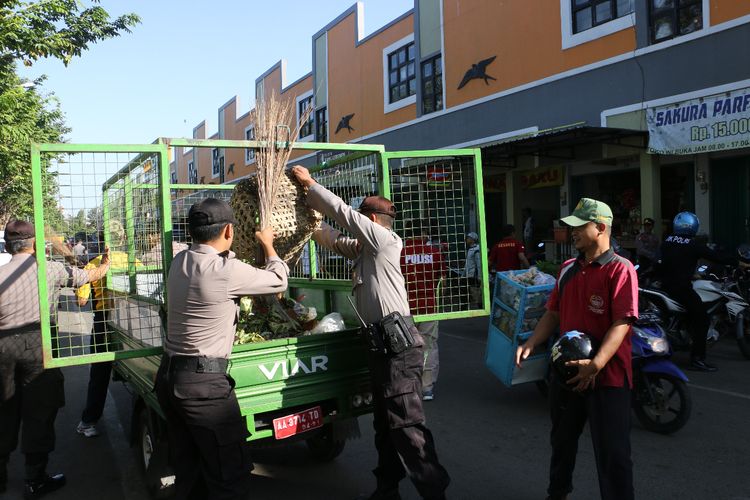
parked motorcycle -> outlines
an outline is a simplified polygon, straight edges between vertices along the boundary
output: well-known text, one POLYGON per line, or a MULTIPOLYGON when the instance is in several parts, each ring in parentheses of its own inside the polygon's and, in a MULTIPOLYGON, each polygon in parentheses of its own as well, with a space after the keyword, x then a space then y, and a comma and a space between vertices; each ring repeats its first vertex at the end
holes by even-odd
MULTIPOLYGON (((710 317, 710 324, 707 334, 707 344, 712 344, 722 336, 733 335, 736 339, 739 349, 746 358, 750 360, 750 303, 739 294, 738 281, 728 275, 724 279, 713 276, 714 280, 698 279, 693 282, 693 288, 699 296, 710 317)), ((640 287, 639 292, 639 310, 656 316, 659 322, 664 328, 672 346, 678 350, 688 350, 691 342, 685 308, 660 289, 640 287)))
POLYGON ((664 330, 647 316, 633 325, 632 344, 633 381, 632 406, 637 418, 646 429, 660 434, 671 434, 682 428, 687 422, 690 416, 692 407, 692 400, 687 383, 689 378, 669 359, 672 353, 670 345, 664 330))

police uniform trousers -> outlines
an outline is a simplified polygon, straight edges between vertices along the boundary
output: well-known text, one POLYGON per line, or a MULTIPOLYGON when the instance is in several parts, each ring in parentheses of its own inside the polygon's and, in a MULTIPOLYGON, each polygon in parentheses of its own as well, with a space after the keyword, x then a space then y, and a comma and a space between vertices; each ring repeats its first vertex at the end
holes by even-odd
POLYGON ((247 495, 253 466, 247 441, 249 434, 244 418, 241 414, 231 377, 223 373, 201 373, 175 369, 164 356, 157 375, 156 388, 159 403, 166 416, 169 442, 170 460, 176 475, 175 486, 177 499, 205 500, 244 499, 247 495))
POLYGON ((372 378, 372 389, 374 400, 374 417, 375 443, 378 454, 378 466, 373 472, 377 478, 378 490, 386 491, 397 488, 399 481, 405 477, 407 472, 422 497, 426 499, 439 499, 444 497, 444 492, 450 481, 448 473, 439 462, 432 434, 426 426, 421 396, 421 380, 423 360, 423 349, 421 342, 397 355, 367 354, 372 378))
MULTIPOLYGON (((88 383, 86 405, 82 413, 81 421, 87 424, 94 424, 102 417, 108 391, 108 387, 111 376, 112 366, 112 362, 100 362, 91 364, 88 383)), ((107 314, 101 310, 96 310, 94 314, 93 333, 90 344, 90 353, 96 353, 107 352, 108 348, 109 340, 106 321, 107 321, 107 314)))
POLYGON ((552 424, 551 436, 552 452, 548 493, 552 500, 561 499, 573 490, 572 479, 578 448, 578 440, 588 419, 596 462, 601 498, 605 500, 630 500, 634 499, 630 438, 630 391, 629 387, 602 387, 587 391, 583 394, 566 389, 553 374, 550 386, 550 404, 552 424))
POLYGON ((417 328, 424 340, 424 359, 422 379, 422 391, 432 391, 438 379, 439 371, 439 348, 438 344, 439 328, 439 321, 429 321, 417 324, 417 328))
POLYGON ((663 288, 670 298, 675 300, 685 307, 687 314, 689 327, 691 338, 691 358, 703 360, 706 356, 706 342, 710 323, 710 319, 705 306, 698 295, 693 289, 691 284, 684 286, 673 285, 665 283, 663 288))
POLYGON ((64 378, 62 372, 58 369, 45 370, 43 365, 41 326, 37 324, 0 332, 0 418, 0 482, 6 482, 6 468, 10 454, 17 448, 19 435, 21 431, 21 450, 25 455, 25 480, 30 481, 41 479, 45 475, 48 455, 55 447, 55 433, 54 424, 58 409, 65 405, 64 386, 64 378))

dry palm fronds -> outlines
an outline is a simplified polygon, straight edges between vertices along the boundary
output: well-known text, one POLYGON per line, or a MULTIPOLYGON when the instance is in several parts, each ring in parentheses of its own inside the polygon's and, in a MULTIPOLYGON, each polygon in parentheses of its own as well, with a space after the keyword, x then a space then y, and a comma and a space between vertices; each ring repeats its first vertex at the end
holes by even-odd
POLYGON ((233 192, 231 203, 239 223, 236 228, 234 250, 240 258, 256 263, 262 260, 253 232, 270 225, 276 234, 274 245, 280 257, 290 265, 294 265, 300 256, 302 249, 312 233, 320 224, 321 216, 306 206, 304 188, 297 183, 287 168, 292 145, 299 136, 300 127, 309 117, 310 109, 292 130, 286 124, 294 122, 296 117, 291 102, 281 102, 273 93, 270 98, 256 105, 255 124, 256 139, 262 143, 256 154, 257 174, 239 183, 233 192))

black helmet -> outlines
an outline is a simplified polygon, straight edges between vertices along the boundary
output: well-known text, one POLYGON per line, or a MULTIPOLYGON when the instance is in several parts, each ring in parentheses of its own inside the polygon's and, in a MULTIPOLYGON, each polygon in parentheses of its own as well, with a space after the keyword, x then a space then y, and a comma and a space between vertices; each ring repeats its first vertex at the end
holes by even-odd
POLYGON ((577 331, 569 331, 558 338, 552 347, 550 356, 552 367, 559 382, 564 386, 570 388, 565 382, 576 375, 578 371, 577 367, 564 366, 566 362, 593 358, 595 354, 594 340, 587 334, 577 331))

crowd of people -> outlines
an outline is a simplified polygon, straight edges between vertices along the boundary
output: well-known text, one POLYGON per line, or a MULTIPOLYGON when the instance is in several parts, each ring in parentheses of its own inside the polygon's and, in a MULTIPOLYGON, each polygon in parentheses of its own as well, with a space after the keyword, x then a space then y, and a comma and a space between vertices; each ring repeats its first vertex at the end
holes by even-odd
MULTIPOLYGON (((168 301, 167 335, 154 389, 166 419, 178 498, 243 498, 247 493, 252 462, 247 440, 248 430, 241 413, 228 367, 236 325, 234 321, 240 297, 285 292, 289 268, 275 253, 272 227, 255 233, 267 259, 263 269, 238 261, 231 250, 236 222, 231 207, 225 201, 209 198, 193 204, 187 217, 192 246, 177 245, 167 281, 168 301)), ((370 499, 398 499, 399 482, 408 476, 424 499, 443 499, 450 479, 437 454, 434 438, 425 423, 422 401, 432 401, 438 376, 438 320, 415 324, 411 315, 440 314, 441 285, 449 272, 444 254, 448 248, 418 222, 408 228, 411 237, 404 240, 392 230, 398 214, 394 204, 382 196, 368 196, 356 211, 314 180, 305 167, 295 166, 292 172, 307 191, 307 203, 346 230, 348 235, 325 224, 312 237, 320 245, 353 261, 353 293, 360 316, 382 337, 388 334, 385 320, 400 319, 411 331, 408 349, 386 353, 367 351, 374 398, 375 447, 377 451, 376 487, 370 499)), ((562 223, 570 226, 577 257, 563 263, 545 312, 531 336, 516 352, 515 362, 520 368, 528 356, 557 332, 582 331, 598 341, 595 357, 568 363, 577 370, 569 380, 552 380, 550 401, 552 418, 549 499, 565 499, 571 490, 579 436, 588 421, 594 447, 602 499, 633 499, 632 462, 630 456, 631 325, 638 317, 638 278, 633 263, 615 253, 611 242, 612 210, 603 202, 585 197, 562 223)), ((54 448, 54 419, 64 400, 62 371, 43 368, 34 226, 24 221, 10 221, 3 236, 12 259, 0 268, 0 493, 7 487, 7 463, 23 429, 22 450, 26 457, 25 498, 38 498, 65 485, 65 475, 47 473, 47 456, 54 448)), ((665 289, 679 299, 694 317, 692 369, 715 371, 705 360, 706 317, 689 285, 698 258, 727 260, 694 240, 700 224, 694 214, 684 211, 674 219, 674 233, 661 242, 653 232, 654 220, 646 218, 637 241, 636 259, 644 267, 662 266, 665 289)), ((109 268, 160 264, 160 241, 154 239, 142 257, 131 263, 125 251, 104 249, 92 257, 81 239, 69 247, 71 263, 46 260, 48 298, 53 329, 57 301, 62 287, 75 287, 79 305, 93 301, 94 319, 91 350, 106 349, 109 302, 105 277, 109 268)), ((529 268, 526 246, 531 240, 531 213, 525 212, 523 241, 517 240, 514 225, 503 226, 500 240, 488 251, 490 272, 529 268)), ((111 363, 92 364, 86 402, 77 431, 87 437, 96 437, 111 374, 111 363)), ((481 306, 483 272, 478 234, 467 233, 464 275, 472 306, 481 306)), ((119 223, 110 223, 109 242, 123 249, 126 234, 119 223)))

